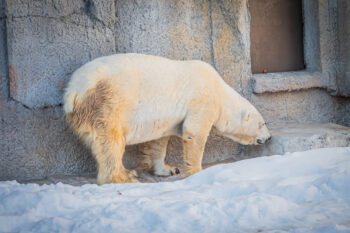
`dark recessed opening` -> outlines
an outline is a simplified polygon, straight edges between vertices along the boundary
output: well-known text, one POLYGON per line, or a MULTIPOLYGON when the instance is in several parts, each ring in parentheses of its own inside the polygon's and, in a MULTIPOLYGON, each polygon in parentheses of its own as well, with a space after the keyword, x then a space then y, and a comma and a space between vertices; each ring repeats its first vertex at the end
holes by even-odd
POLYGON ((251 41, 251 53, 252 73, 255 74, 259 73, 284 72, 304 69, 303 36, 302 2, 302 0, 249 0, 249 6, 251 17, 250 37, 251 41))

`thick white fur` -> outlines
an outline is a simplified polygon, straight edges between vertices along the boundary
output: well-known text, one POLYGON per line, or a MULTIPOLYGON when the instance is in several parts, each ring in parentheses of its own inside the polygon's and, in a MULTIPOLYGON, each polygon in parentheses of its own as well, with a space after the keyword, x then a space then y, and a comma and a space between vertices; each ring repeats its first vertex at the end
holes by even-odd
MULTIPOLYGON (((218 73, 207 63, 195 60, 189 61, 177 61, 155 56, 138 54, 119 54, 96 59, 83 66, 74 73, 64 95, 64 109, 66 114, 70 113, 83 97, 86 92, 93 89, 99 81, 106 80, 118 89, 116 103, 122 103, 127 106, 124 112, 125 117, 121 124, 124 130, 125 144, 135 144, 154 140, 172 135, 182 137, 185 141, 197 136, 205 138, 204 143, 212 126, 224 135, 242 144, 256 144, 258 139, 264 141, 270 137, 268 130, 262 117, 255 107, 225 83, 218 73)), ((120 120, 119 116, 114 118, 120 120)))
MULTIPOLYGON (((245 135, 264 138, 270 137, 265 126, 259 129, 253 126, 258 124, 263 125, 264 121, 254 106, 225 83, 215 70, 207 63, 200 61, 176 61, 150 55, 134 54, 118 54, 112 56, 102 57, 88 63, 75 72, 66 91, 64 109, 66 114, 72 111, 75 96, 80 97, 90 88, 94 88, 97 82, 102 79, 108 79, 116 85, 125 87, 125 93, 134 104, 130 110, 128 125, 129 132, 126 136, 128 145, 154 140, 163 136, 174 135, 181 136, 181 129, 175 127, 183 121, 188 111, 189 102, 195 98, 201 98, 202 93, 205 92, 202 98, 219 98, 219 105, 213 110, 217 115, 214 126, 225 135, 241 142, 235 135, 245 135), (119 76, 115 80, 115 74, 129 73, 125 76, 119 76), (165 124, 168 127, 159 127, 165 124), (200 76, 204 74, 206 77, 200 76)), ((255 142, 248 140, 242 144, 254 144, 255 142)))

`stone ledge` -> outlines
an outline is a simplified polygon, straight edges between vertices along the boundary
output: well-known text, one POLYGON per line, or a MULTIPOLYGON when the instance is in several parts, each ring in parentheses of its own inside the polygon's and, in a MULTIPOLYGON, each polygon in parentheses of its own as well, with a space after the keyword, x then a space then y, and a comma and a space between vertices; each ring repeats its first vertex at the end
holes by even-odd
POLYGON ((293 152, 302 151, 320 148, 333 147, 350 147, 350 128, 332 123, 328 123, 326 124, 300 124, 286 125, 282 127, 272 128, 270 130, 272 137, 271 141, 261 146, 248 146, 243 153, 245 157, 251 157, 273 155, 277 154, 282 155, 288 152, 293 152))
POLYGON ((318 72, 296 71, 294 72, 268 73, 269 74, 257 74, 253 75, 253 92, 259 94, 269 92, 294 91, 312 88, 323 87, 322 82, 322 73, 318 72))

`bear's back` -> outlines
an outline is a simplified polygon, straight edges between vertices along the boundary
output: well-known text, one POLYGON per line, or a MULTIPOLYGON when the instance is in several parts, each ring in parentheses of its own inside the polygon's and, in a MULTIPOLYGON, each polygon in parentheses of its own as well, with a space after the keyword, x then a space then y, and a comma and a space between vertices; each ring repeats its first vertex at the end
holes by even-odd
POLYGON ((99 58, 87 63, 74 72, 66 90, 65 97, 65 102, 72 102, 70 103, 65 103, 65 107, 66 113, 70 111, 72 107, 73 97, 77 96, 79 100, 86 92, 86 91, 95 87, 100 80, 108 80, 111 84, 120 89, 122 93, 128 96, 133 99, 132 94, 142 98, 148 98, 163 97, 168 99, 175 98, 191 98, 205 87, 212 87, 212 82, 209 84, 207 79, 203 78, 203 74, 208 76, 211 79, 221 79, 209 64, 199 61, 194 60, 188 61, 178 61, 156 56, 130 53, 128 54, 118 54, 99 58))

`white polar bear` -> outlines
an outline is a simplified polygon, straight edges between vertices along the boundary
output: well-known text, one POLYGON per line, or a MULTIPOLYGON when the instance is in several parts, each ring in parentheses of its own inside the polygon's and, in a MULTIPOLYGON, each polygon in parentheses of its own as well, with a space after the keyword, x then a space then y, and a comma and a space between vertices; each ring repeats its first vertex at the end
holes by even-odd
POLYGON ((260 113, 248 101, 227 85, 215 70, 207 63, 195 60, 187 61, 177 61, 155 56, 139 54, 118 54, 96 59, 84 65, 73 73, 64 96, 64 109, 69 123, 78 136, 90 147, 97 162, 98 173, 97 180, 98 184, 136 182, 136 172, 125 169, 122 163, 122 156, 126 145, 148 142, 144 148, 145 162, 149 171, 161 176, 168 176, 180 171, 164 164, 167 144, 170 136, 175 135, 183 139, 183 152, 186 176, 193 174, 201 170, 202 156, 207 138, 212 126, 224 135, 244 145, 253 144, 261 144, 270 139, 270 134, 260 113))

